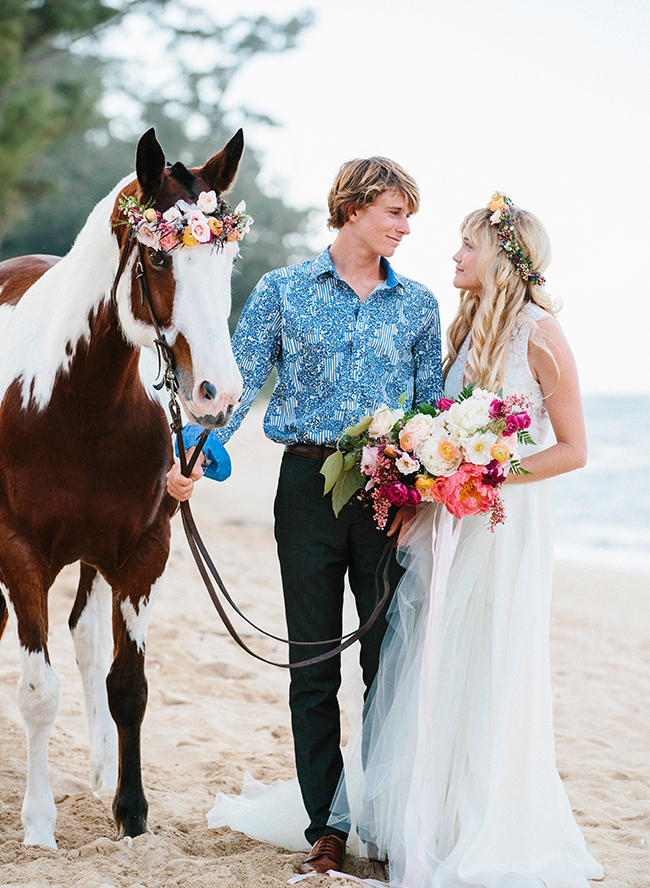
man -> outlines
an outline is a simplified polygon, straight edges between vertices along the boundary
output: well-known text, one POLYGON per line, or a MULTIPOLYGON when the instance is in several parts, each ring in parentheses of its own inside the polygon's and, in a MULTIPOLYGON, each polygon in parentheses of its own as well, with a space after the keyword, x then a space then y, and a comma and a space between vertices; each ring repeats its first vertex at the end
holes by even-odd
MULTIPOLYGON (((409 231, 409 216, 420 208, 417 184, 400 166, 384 157, 348 161, 339 171, 328 197, 329 227, 338 231, 334 243, 314 260, 265 274, 249 298, 231 343, 245 383, 241 403, 227 427, 217 434, 223 442, 234 433, 275 366, 278 378, 263 422, 266 435, 285 446, 275 505, 275 527, 289 636, 294 641, 320 641, 341 636, 344 578, 347 573, 361 623, 368 619, 375 601, 375 573, 387 536, 375 527, 372 512, 355 498, 335 518, 330 497, 323 497, 322 465, 344 429, 383 404, 396 408, 401 394, 406 393, 405 408, 424 402, 435 403, 442 391, 438 306, 434 296, 425 287, 395 273, 387 262, 409 231)), ((300 868, 301 874, 342 868, 347 833, 328 825, 331 804, 342 770, 338 692, 341 680, 338 656, 311 666, 291 670, 290 702, 298 778, 310 822, 305 834, 313 849, 300 868)), ((360 661, 367 690, 376 673, 386 622, 383 614, 360 642, 360 661)), ((169 491, 180 500, 190 496, 194 479, 183 479, 176 465, 169 474, 169 491)), ((290 663, 312 656, 333 645, 308 648, 291 646, 290 663)), ((194 444, 201 429, 192 426, 185 443, 194 444)), ((401 571, 393 564, 393 589, 401 571)), ((399 514, 389 532, 399 529, 399 514)))

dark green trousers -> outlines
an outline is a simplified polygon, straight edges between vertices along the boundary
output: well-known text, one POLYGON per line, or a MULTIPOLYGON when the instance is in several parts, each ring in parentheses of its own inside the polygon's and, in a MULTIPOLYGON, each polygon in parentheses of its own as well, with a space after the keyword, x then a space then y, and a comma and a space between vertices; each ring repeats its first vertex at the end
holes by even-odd
MULTIPOLYGON (((365 622, 373 610, 375 599, 375 571, 387 541, 385 533, 376 529, 371 507, 362 505, 355 497, 335 518, 330 495, 323 496, 324 477, 320 474, 321 462, 307 457, 285 452, 283 458, 275 503, 275 533, 281 570, 289 640, 316 641, 341 637, 344 582, 347 573, 360 622, 365 622)), ((345 833, 327 827, 331 803, 342 772, 342 758, 340 750, 340 716, 337 694, 341 683, 340 657, 336 656, 321 663, 291 670, 290 704, 298 780, 311 823, 304 834, 311 845, 324 834, 336 833, 345 838, 345 833)), ((387 626, 384 611, 370 630, 360 641, 360 663, 367 693, 377 670, 381 643, 387 626)), ((307 659, 335 645, 319 645, 304 647, 290 645, 290 662, 307 659)), ((402 572, 393 558, 390 570, 391 586, 394 590, 402 572)))

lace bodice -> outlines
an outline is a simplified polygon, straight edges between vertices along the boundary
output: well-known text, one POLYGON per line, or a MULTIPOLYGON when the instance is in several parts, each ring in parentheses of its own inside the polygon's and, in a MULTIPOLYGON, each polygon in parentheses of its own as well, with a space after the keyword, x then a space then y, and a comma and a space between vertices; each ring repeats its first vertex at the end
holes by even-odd
MULTIPOLYGON (((529 454, 545 446, 551 427, 541 387, 532 374, 528 360, 528 343, 533 323, 550 316, 539 306, 529 303, 522 309, 512 334, 507 356, 505 380, 503 386, 504 395, 523 394, 529 398, 532 405, 530 435, 537 444, 519 447, 520 455, 529 454)), ((445 386, 446 394, 450 397, 457 397, 463 387, 463 376, 471 337, 471 333, 465 340, 453 365, 448 374, 445 386)))

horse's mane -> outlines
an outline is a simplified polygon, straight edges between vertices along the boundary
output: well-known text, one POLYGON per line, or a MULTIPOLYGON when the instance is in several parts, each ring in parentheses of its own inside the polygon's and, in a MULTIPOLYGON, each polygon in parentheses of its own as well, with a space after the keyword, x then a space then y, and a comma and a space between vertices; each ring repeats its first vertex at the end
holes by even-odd
POLYGON ((118 183, 110 193, 96 205, 67 255, 42 275, 25 293, 18 303, 3 320, 3 352, 0 356, 0 402, 9 385, 16 379, 21 379, 23 406, 27 406, 31 399, 40 410, 49 402, 57 374, 68 370, 79 343, 90 341, 90 320, 104 302, 108 300, 119 257, 118 242, 111 230, 111 216, 117 193, 133 178, 132 174, 118 183))

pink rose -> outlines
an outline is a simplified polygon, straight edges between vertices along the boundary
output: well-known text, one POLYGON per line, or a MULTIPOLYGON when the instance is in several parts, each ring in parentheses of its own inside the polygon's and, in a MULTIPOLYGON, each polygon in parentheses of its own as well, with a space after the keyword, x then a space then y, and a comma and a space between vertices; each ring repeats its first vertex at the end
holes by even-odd
POLYGON ((166 251, 173 249, 173 247, 177 245, 178 241, 178 235, 176 227, 163 223, 159 228, 160 236, 160 248, 166 251))
POLYGON ((519 424, 517 418, 514 414, 510 414, 505 417, 505 426, 504 437, 508 437, 514 434, 519 428, 519 424))
POLYGON ((388 500, 394 505, 401 506, 408 502, 410 497, 409 488, 405 485, 399 482, 394 482, 394 483, 384 485, 381 490, 381 496, 388 500))
POLYGON ((518 414, 517 413, 516 417, 518 425, 520 430, 525 430, 529 428, 531 424, 531 419, 527 412, 522 412, 518 414))
POLYGON ((201 192, 197 201, 197 207, 204 213, 211 213, 215 211, 217 204, 217 199, 215 191, 211 191, 207 192, 201 192))
POLYGON ((200 212, 196 211, 188 214, 188 224, 193 235, 199 243, 206 243, 210 241, 211 237, 211 233, 207 218, 200 212))
POLYGON ((438 409, 442 411, 448 411, 453 404, 455 403, 453 399, 443 397, 437 401, 437 405, 438 409))
POLYGON ((160 241, 159 235, 149 222, 143 221, 137 226, 136 233, 136 237, 144 246, 158 249, 160 241))

